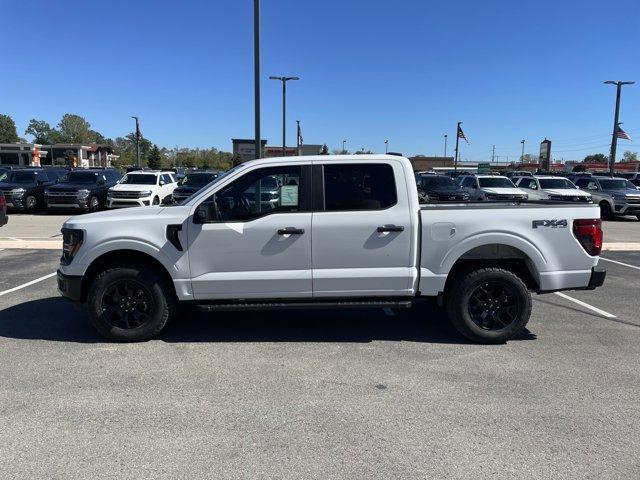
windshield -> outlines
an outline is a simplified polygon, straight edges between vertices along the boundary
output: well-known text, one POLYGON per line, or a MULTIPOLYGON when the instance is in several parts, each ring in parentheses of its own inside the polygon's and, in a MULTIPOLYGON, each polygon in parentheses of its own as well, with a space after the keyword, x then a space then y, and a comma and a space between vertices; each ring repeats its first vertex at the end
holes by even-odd
POLYGON ((200 173, 196 174, 190 174, 185 177, 181 185, 186 185, 196 187, 200 187, 206 185, 215 179, 219 175, 216 173, 200 173))
POLYGON ((156 185, 157 181, 157 176, 153 174, 149 174, 129 173, 124 176, 120 183, 122 184, 145 185, 156 185))
POLYGON ((514 184, 508 179, 504 177, 488 177, 484 178, 479 178, 479 184, 481 188, 514 188, 514 184))
MULTIPOLYGON (((212 185, 219 183, 223 179, 230 174, 235 172, 244 166, 240 164, 226 171, 216 174, 218 176, 213 180, 212 185)), ((174 203, 173 205, 183 205, 190 201, 192 198, 200 193, 200 191, 197 191, 190 196, 183 200, 184 201, 174 203)))
POLYGON ((539 182, 542 189, 575 189, 575 185, 566 179, 544 179, 540 178, 539 182))
POLYGON ((36 175, 35 172, 17 171, 13 171, 8 176, 8 181, 12 183, 16 183, 27 184, 34 183, 36 179, 36 175))
POLYGON ((606 190, 613 190, 636 189, 635 185, 633 185, 630 181, 623 179, 600 179, 600 183, 602 188, 606 190))
POLYGON ((442 187, 457 188, 458 186, 456 182, 451 178, 447 176, 433 175, 434 176, 421 176, 421 187, 442 187))
POLYGON ((76 172, 71 172, 66 175, 61 179, 60 183, 83 184, 89 185, 91 184, 95 184, 98 178, 98 174, 94 172, 84 172, 74 171, 76 172))

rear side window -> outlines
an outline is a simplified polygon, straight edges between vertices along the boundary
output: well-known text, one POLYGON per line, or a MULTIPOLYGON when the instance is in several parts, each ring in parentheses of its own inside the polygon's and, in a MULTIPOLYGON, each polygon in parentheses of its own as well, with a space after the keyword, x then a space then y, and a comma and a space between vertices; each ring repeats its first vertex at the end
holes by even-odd
POLYGON ((397 202, 397 195, 393 169, 389 164, 361 164, 340 164, 324 165, 325 211, 361 210, 376 210, 389 208, 397 202))

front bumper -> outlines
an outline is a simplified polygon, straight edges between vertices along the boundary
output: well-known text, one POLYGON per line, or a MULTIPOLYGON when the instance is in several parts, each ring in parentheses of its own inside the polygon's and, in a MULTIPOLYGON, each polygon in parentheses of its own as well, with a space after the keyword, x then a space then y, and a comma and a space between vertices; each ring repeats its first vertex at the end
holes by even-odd
POLYGON ((636 203, 616 203, 614 206, 615 213, 623 215, 631 215, 640 214, 640 204, 636 203))
POLYGON ((63 274, 60 270, 57 271, 58 289, 59 293, 64 297, 74 302, 82 302, 82 284, 83 276, 71 276, 63 274))
POLYGON ((107 203, 107 208, 121 208, 134 207, 147 206, 151 205, 151 197, 146 197, 144 198, 135 199, 113 198, 108 198, 107 203))

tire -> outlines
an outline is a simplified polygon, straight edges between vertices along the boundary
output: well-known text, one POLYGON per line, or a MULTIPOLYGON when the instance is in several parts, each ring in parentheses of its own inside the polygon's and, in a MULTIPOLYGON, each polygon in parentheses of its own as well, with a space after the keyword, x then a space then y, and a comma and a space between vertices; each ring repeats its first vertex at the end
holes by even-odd
POLYGON ((636 215, 637 220, 640 221, 640 214, 638 215, 636 215))
POLYGON ((152 205, 159 205, 160 201, 158 196, 154 197, 152 201, 152 205))
POLYGON ((26 197, 25 202, 25 211, 30 212, 35 212, 37 208, 38 202, 37 204, 37 199, 34 195, 30 195, 26 197))
POLYGON ((489 344, 503 343, 517 336, 525 327, 530 317, 532 305, 530 292, 522 279, 510 271, 499 268, 480 268, 461 272, 453 279, 449 291, 445 293, 446 310, 453 325, 463 336, 475 342, 489 344), (500 293, 504 293, 504 298, 500 293))
POLYGON ((165 278, 154 269, 142 263, 118 264, 99 273, 92 283, 88 293, 87 302, 89 317, 92 324, 103 337, 120 342, 140 342, 149 340, 158 334, 167 324, 174 310, 175 300, 172 289, 165 278))
POLYGON ((600 204, 599 203, 601 215, 601 219, 606 220, 611 220, 613 217, 613 215, 611 207, 608 202, 604 201, 603 200, 600 204))
POLYGON ((100 202, 98 198, 94 196, 93 196, 89 198, 88 207, 88 211, 91 212, 95 212, 99 210, 100 208, 100 202))

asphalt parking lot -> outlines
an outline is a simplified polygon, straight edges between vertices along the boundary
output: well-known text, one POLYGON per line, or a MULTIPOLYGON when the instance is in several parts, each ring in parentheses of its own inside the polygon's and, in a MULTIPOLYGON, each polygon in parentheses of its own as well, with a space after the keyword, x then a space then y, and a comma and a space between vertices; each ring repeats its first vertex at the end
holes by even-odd
POLYGON ((315 311, 198 314, 188 311, 170 325, 158 339, 142 344, 121 345, 104 342, 87 323, 85 313, 58 296, 53 276, 25 286, 55 272, 59 250, 0 250, 0 377, 0 478, 410 478, 636 478, 640 469, 640 317, 637 306, 640 287, 640 252, 604 252, 602 263, 609 270, 606 285, 599 290, 537 296, 528 330, 518 339, 500 347, 469 344, 449 327, 442 311, 434 306, 405 311, 315 311))

